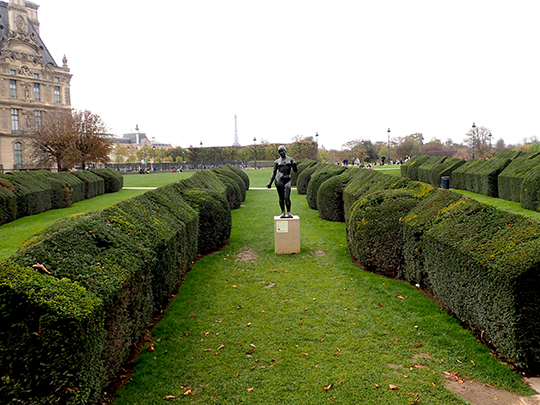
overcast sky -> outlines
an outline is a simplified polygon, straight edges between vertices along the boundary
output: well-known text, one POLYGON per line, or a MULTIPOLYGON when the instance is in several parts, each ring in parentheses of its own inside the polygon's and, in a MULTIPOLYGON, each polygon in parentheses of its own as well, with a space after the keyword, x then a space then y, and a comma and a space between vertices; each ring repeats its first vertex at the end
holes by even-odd
POLYGON ((38 4, 42 38, 59 66, 65 53, 73 76, 71 84, 72 107, 99 113, 113 134, 120 135, 134 130, 136 124, 150 138, 180 146, 228 146, 234 142, 234 115, 238 115, 238 134, 241 145, 253 144, 253 139, 289 143, 294 135, 310 136, 318 132, 320 146, 339 149, 347 141, 358 139, 386 142, 388 127, 392 137, 421 132, 427 141, 433 138, 462 142, 472 123, 492 129, 493 141, 503 138, 506 144, 522 142, 524 138, 540 135, 537 124, 540 108, 540 23, 540 1, 456 0, 452 1, 378 0, 271 0, 98 0, 86 1, 60 0, 32 0, 38 4))

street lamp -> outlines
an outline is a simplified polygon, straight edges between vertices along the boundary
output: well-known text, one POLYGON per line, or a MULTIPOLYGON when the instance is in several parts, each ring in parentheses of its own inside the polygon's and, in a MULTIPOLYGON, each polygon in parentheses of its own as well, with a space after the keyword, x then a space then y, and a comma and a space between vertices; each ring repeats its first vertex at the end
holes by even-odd
POLYGON ((254 146, 254 169, 257 169, 257 162, 256 145, 256 137, 253 138, 254 146))
POLYGON ((472 128, 473 128, 472 133, 472 158, 474 161, 475 157, 475 129, 477 128, 474 122, 473 121, 472 128))
POLYGON ((201 158, 200 156, 201 160, 201 171, 203 168, 203 162, 202 147, 203 144, 201 140, 200 143, 200 150, 201 158))
POLYGON ((153 163, 155 166, 156 152, 156 147, 157 146, 153 145, 153 163))
POLYGON ((388 135, 388 144, 387 161, 389 165, 390 163, 390 132, 391 132, 389 127, 387 131, 388 135))
POLYGON ((316 140, 316 162, 320 161, 319 160, 318 147, 318 138, 319 136, 317 131, 315 136, 316 140))
POLYGON ((423 146, 424 142, 424 138, 422 135, 421 140, 421 155, 425 154, 424 153, 424 148, 423 146))
POLYGON ((491 139, 492 141, 492 136, 491 131, 488 136, 489 136, 489 159, 491 159, 492 155, 492 144, 491 139))

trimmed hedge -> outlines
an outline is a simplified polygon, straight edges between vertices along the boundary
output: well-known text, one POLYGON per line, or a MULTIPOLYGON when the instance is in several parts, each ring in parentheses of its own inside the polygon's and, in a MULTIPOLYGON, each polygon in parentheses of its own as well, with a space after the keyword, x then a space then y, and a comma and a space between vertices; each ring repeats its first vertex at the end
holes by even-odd
POLYGON ((291 186, 296 186, 297 184, 298 176, 306 169, 316 164, 317 164, 317 162, 313 160, 307 159, 302 159, 297 162, 297 172, 292 171, 291 174, 291 186))
POLYGON ((110 193, 117 192, 121 190, 123 186, 123 177, 120 173, 115 170, 111 168, 104 169, 96 169, 91 172, 104 179, 104 193, 110 193))
POLYGON ((87 170, 77 171, 73 172, 74 175, 85 183, 85 199, 89 199, 99 195, 103 195, 105 192, 105 183, 104 179, 91 171, 87 170))
POLYGON ((51 209, 52 205, 51 201, 53 193, 49 185, 41 180, 34 177, 26 172, 11 173, 0 174, 0 179, 4 184, 8 183, 10 188, 16 196, 17 218, 37 214, 51 209))
POLYGON ((494 197, 498 197, 498 178, 500 173, 511 163, 511 159, 501 158, 496 159, 484 160, 476 160, 468 162, 464 165, 454 171, 452 175, 452 187, 458 189, 467 190, 475 193, 494 197))
POLYGON ((441 182, 440 176, 437 180, 437 178, 438 172, 437 167, 446 161, 449 158, 445 157, 432 156, 427 159, 423 164, 419 166, 418 171, 418 181, 424 182, 432 185, 436 187, 440 186, 441 182), (436 184, 432 184, 435 179, 437 182, 436 184))
POLYGON ((308 185, 306 194, 307 196, 307 202, 309 207, 316 210, 317 208, 317 197, 320 186, 328 179, 339 175, 346 171, 348 167, 342 166, 338 166, 330 164, 326 164, 312 174, 310 181, 308 185))
POLYGON ((249 190, 250 185, 250 181, 249 177, 244 171, 234 165, 228 164, 223 166, 231 170, 239 176, 240 176, 244 183, 246 191, 249 190))
POLYGON ((419 181, 418 174, 418 170, 421 165, 428 160, 429 156, 427 155, 417 155, 419 156, 414 156, 407 162, 400 167, 401 175, 415 181, 419 181))
POLYGON ((500 159, 502 158, 507 159, 514 160, 525 155, 524 152, 519 151, 511 149, 507 150, 505 150, 496 152, 493 156, 492 158, 500 159))
POLYGON ((115 377, 134 346, 146 332, 154 311, 163 309, 196 255, 223 246, 230 235, 231 223, 230 206, 226 196, 232 179, 222 176, 228 185, 224 185, 214 172, 197 172, 190 178, 151 191, 98 212, 60 220, 26 241, 17 254, 0 264, 0 373, 3 377, 0 393, 7 401, 40 404, 88 404, 97 400, 101 392, 115 377), (38 262, 53 274, 41 274, 30 267, 38 262))
MULTIPOLYGON (((420 236, 423 246, 422 252, 425 269, 429 275, 429 283, 435 297, 461 320, 483 334, 484 338, 502 355, 508 358, 519 368, 528 369, 540 363, 540 297, 538 293, 540 260, 540 223, 535 220, 503 211, 471 199, 460 199, 442 209, 420 236)), ((418 215, 422 206, 409 215, 418 215)))
POLYGON ((368 194, 354 204, 349 213, 346 228, 348 245, 350 254, 366 269, 393 278, 401 273, 404 262, 404 239, 401 221, 418 203, 420 199, 425 197, 433 188, 417 182, 411 189, 402 189, 386 190, 368 194))
POLYGON ((523 208, 535 211, 540 211, 540 166, 537 166, 528 172, 523 179, 522 184, 521 201, 521 205, 523 208))
POLYGON ((307 167, 298 175, 296 185, 298 194, 303 195, 307 194, 307 188, 313 174, 318 170, 327 165, 323 163, 317 163, 308 167, 307 167))
POLYGON ((384 173, 380 171, 365 169, 357 170, 353 178, 343 190, 343 209, 345 220, 348 220, 349 211, 356 201, 368 194, 379 191, 403 188, 411 185, 414 183, 409 179, 384 173))
POLYGON ((10 222, 17 219, 17 198, 14 192, 14 187, 8 182, 0 178, 0 225, 10 222))
POLYGON ((345 221, 343 195, 343 191, 356 174, 355 168, 349 168, 341 174, 330 178, 322 183, 317 194, 317 205, 320 217, 326 220, 337 222, 341 222, 345 221))
POLYGON ((222 175, 227 177, 234 181, 238 185, 238 189, 237 189, 240 194, 240 202, 245 201, 246 195, 246 189, 247 191, 246 185, 244 181, 241 177, 228 167, 224 166, 219 166, 212 170, 212 171, 218 175, 218 176, 222 175))
POLYGON ((521 202, 522 186, 523 180, 530 171, 540 166, 540 156, 536 154, 526 157, 519 157, 511 162, 498 176, 498 194, 500 198, 511 201, 517 202, 521 202))

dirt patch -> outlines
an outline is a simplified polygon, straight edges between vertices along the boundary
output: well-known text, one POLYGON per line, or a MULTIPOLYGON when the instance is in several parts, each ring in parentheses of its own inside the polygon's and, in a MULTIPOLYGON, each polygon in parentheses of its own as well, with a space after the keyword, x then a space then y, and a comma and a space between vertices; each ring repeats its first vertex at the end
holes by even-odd
POLYGON ((317 250, 314 252, 316 256, 324 256, 325 254, 325 252, 321 250, 317 250))
POLYGON ((251 262, 255 262, 258 258, 258 254, 254 251, 253 250, 248 248, 238 253, 236 261, 251 262))
POLYGON ((518 394, 507 391, 474 381, 457 379, 450 377, 445 384, 445 388, 451 391, 455 394, 461 397, 473 405, 487 405, 496 404, 500 405, 504 404, 511 405, 536 405, 540 404, 540 395, 537 395, 529 397, 523 397, 518 394))

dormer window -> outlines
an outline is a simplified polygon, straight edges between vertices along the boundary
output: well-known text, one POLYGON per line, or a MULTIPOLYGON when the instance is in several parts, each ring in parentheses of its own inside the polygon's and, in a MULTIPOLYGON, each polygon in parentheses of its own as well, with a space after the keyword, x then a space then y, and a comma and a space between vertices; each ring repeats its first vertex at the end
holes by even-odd
POLYGON ((39 74, 35 73, 33 75, 34 80, 35 79, 39 79, 39 74))

